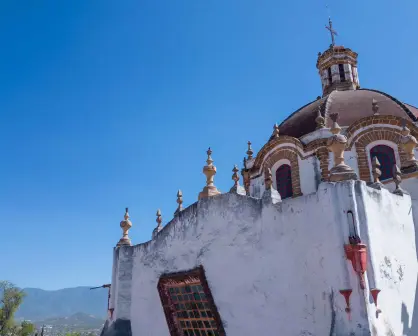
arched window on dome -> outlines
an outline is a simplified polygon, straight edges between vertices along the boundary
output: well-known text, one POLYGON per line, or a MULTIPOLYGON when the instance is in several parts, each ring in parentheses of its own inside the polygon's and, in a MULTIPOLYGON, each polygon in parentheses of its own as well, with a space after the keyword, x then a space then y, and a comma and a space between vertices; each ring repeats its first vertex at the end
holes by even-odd
POLYGON ((290 165, 286 164, 282 164, 276 171, 276 178, 277 190, 280 194, 282 199, 288 198, 293 196, 293 192, 291 174, 291 169, 290 165))
POLYGON ((392 178, 392 172, 393 166, 396 162, 394 150, 390 147, 385 145, 376 145, 370 149, 370 157, 372 161, 374 157, 378 157, 377 158, 381 166, 380 169, 382 173, 380 180, 384 180, 392 178))

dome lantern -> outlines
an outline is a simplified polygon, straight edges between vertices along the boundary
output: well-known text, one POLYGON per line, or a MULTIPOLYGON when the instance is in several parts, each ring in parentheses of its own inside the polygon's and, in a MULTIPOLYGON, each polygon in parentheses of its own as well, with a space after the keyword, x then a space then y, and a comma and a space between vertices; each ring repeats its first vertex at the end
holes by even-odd
POLYGON ((335 90, 342 91, 359 89, 359 82, 357 70, 357 60, 358 54, 350 49, 343 46, 335 46, 335 40, 336 32, 333 28, 331 19, 329 19, 329 26, 325 27, 330 31, 332 43, 329 48, 323 53, 318 54, 317 66, 321 80, 323 92, 323 97, 335 90))

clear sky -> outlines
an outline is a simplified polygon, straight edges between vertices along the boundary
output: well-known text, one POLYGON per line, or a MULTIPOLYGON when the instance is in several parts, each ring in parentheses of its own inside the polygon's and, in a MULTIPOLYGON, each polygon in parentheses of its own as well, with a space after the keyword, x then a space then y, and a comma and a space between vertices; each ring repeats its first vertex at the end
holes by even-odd
MULTIPOLYGON (((83 285, 100 285, 110 281, 113 247, 121 236, 119 224, 123 217, 125 206, 129 207, 133 225, 130 236, 135 244, 148 240, 155 225, 155 211, 161 207, 164 223, 170 220, 175 209, 177 188, 183 189, 185 206, 194 202, 206 182, 201 168, 205 165, 207 147, 211 145, 218 172, 214 182, 223 192, 232 186, 231 171, 235 163, 241 167, 248 139, 257 151, 268 140, 274 124, 322 93, 316 66, 317 53, 329 47, 330 38, 324 27, 328 19, 325 0, 264 1, 234 0, 133 0, 115 1, 101 0, 35 1, 0 1, 0 224, 0 279, 7 279, 20 286, 53 289, 83 285)), ((418 3, 414 0, 363 0, 343 1, 328 1, 335 28, 338 32, 337 42, 359 52, 359 78, 362 87, 382 90, 412 105, 418 106, 418 19, 418 3)))

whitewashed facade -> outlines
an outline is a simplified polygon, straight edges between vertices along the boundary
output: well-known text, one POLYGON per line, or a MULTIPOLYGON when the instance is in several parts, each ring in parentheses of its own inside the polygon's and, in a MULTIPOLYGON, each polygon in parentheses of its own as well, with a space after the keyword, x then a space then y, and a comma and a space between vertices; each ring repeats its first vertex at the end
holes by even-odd
POLYGON ((150 241, 132 246, 127 234, 131 225, 127 213, 121 225, 125 234, 114 251, 108 318, 102 335, 167 336, 183 335, 228 336, 266 335, 309 336, 418 335, 418 305, 416 298, 418 266, 417 260, 418 164, 415 159, 418 131, 418 109, 403 103, 385 93, 358 88, 357 54, 347 48, 331 46, 327 51, 319 55, 317 65, 321 77, 323 96, 292 114, 279 126, 275 126, 272 137, 254 157, 250 144, 242 171, 243 187, 238 185, 238 174, 234 175, 235 187, 228 193, 220 194, 213 182, 216 169, 208 151, 208 164, 204 169, 208 181, 197 202, 182 210, 179 192, 179 208, 174 217, 164 228, 155 230, 150 241), (186 326, 185 322, 199 319, 182 318, 173 298, 163 292, 161 283, 170 284, 182 274, 198 269, 203 290, 214 317, 204 315, 213 328, 186 326), (339 177, 341 165, 345 167, 344 178, 339 177), (400 167, 400 172, 392 174, 393 165, 400 167))

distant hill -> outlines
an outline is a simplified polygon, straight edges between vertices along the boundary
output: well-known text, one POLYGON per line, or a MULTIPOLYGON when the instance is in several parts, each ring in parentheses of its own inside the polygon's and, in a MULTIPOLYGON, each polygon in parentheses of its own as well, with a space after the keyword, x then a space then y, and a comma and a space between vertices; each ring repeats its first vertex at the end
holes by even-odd
POLYGON ((107 316, 107 305, 108 289, 104 288, 90 290, 89 287, 77 287, 75 288, 68 288, 59 290, 49 291, 33 288, 24 288, 26 295, 20 308, 16 313, 15 317, 19 319, 25 319, 33 321, 38 321, 56 317, 71 316, 78 313, 82 313, 103 319, 107 316))
POLYGON ((50 318, 40 321, 34 323, 40 329, 43 325, 48 326, 71 326, 72 329, 98 329, 103 327, 104 323, 104 319, 98 318, 91 315, 86 314, 82 313, 77 313, 67 317, 50 318))

